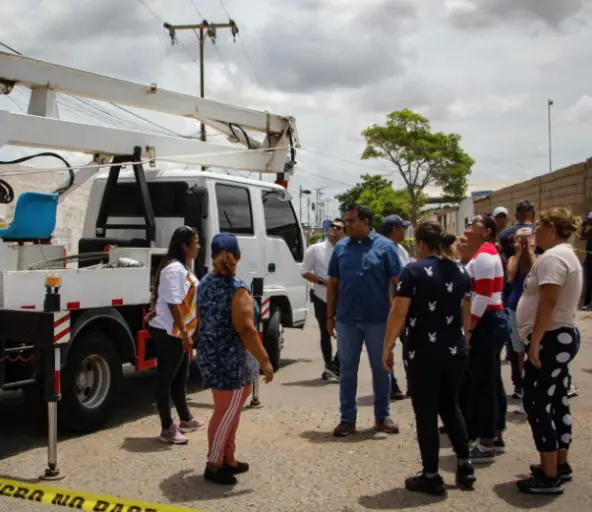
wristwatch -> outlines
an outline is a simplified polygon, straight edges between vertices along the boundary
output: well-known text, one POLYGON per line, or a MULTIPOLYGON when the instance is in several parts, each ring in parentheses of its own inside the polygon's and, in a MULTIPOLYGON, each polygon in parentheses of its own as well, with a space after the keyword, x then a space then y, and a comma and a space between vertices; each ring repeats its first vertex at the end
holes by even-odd
POLYGON ((318 282, 319 285, 324 285, 324 281, 325 283, 324 279, 320 278, 318 282))

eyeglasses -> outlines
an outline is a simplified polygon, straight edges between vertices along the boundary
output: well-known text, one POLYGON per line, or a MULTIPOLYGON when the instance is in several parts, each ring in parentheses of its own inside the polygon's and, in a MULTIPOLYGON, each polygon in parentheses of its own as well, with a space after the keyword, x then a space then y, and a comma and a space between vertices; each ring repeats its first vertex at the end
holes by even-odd
POLYGON ((335 229, 335 230, 339 231, 343 230, 343 226, 335 224, 331 224, 330 227, 331 229, 335 229))

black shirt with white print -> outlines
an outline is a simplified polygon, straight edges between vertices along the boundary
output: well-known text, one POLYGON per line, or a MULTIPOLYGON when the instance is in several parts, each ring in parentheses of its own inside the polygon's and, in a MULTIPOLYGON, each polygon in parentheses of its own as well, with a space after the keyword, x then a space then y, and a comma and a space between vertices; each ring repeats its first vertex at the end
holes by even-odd
POLYGON ((466 297, 470 297, 471 285, 469 276, 463 266, 452 260, 433 256, 409 264, 404 268, 397 286, 397 296, 411 299, 406 321, 407 344, 410 361, 417 357, 449 357, 468 352, 463 326, 462 306, 466 297))

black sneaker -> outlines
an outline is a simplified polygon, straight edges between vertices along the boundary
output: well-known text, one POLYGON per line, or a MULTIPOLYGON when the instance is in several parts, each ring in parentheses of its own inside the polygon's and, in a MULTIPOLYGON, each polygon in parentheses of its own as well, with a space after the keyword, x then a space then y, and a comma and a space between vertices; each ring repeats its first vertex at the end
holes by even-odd
POLYGON ((465 463, 458 466, 456 472, 456 482, 457 486, 464 490, 473 490, 476 479, 475 475, 475 471, 471 463, 465 463))
POLYGON ((561 479, 558 477, 554 479, 550 479, 543 472, 536 472, 526 479, 521 480, 517 482, 518 489, 522 492, 528 494, 542 494, 557 495, 563 493, 563 489, 561 479))
POLYGON ((235 485, 239 482, 234 475, 228 470, 227 466, 220 467, 217 471, 212 471, 207 465, 205 470, 204 475, 205 480, 221 485, 235 485))
POLYGON ((406 394, 403 393, 400 388, 396 384, 393 388, 390 395, 390 399, 394 401, 398 401, 403 400, 407 398, 406 394))
POLYGON ((333 366, 334 365, 330 365, 325 367, 324 374, 327 377, 326 380, 339 381, 339 369, 333 366))
POLYGON ((242 462, 237 461, 237 465, 235 466, 226 465, 224 466, 228 471, 229 472, 234 475, 240 474, 248 472, 250 468, 248 463, 242 462))
POLYGON ((442 478, 439 474, 433 477, 429 478, 423 473, 421 473, 416 476, 405 479, 405 487, 408 491, 427 494, 437 496, 446 496, 447 492, 442 478))
POLYGON ((523 390, 518 386, 516 386, 512 395, 513 400, 514 399, 519 400, 523 398, 523 390))
MULTIPOLYGON (((565 464, 558 465, 558 477, 561 479, 562 483, 566 483, 572 481, 573 475, 572 469, 568 462, 565 464)), ((539 473, 545 473, 540 465, 532 464, 530 468, 532 474, 539 473)))
POLYGON ((447 432, 446 427, 444 426, 440 426, 438 429, 439 433, 442 434, 446 434, 447 432))
POLYGON ((349 423, 342 422, 334 429, 333 434, 336 437, 346 437, 350 435, 355 434, 356 430, 356 426, 349 423))
POLYGON ((496 455, 502 454, 505 453, 506 447, 504 440, 496 438, 493 442, 493 449, 496 455))

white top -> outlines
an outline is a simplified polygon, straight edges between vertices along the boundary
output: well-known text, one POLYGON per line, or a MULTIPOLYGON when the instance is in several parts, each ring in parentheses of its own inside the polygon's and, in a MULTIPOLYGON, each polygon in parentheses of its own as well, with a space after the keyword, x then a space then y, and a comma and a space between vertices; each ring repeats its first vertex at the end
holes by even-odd
POLYGON ((395 244, 402 268, 406 266, 410 262, 410 258, 408 253, 405 248, 401 244, 395 243, 395 244))
POLYGON ((532 332, 540 298, 540 286, 546 284, 553 284, 561 286, 557 303, 552 314, 548 330, 553 330, 563 327, 576 327, 576 315, 583 285, 583 271, 579 260, 570 244, 565 243, 553 247, 538 257, 530 272, 525 279, 524 290, 517 307, 517 324, 521 338, 524 339, 532 332))
POLYGON ((197 307, 196 294, 198 281, 194 274, 181 262, 174 260, 161 271, 157 294, 157 300, 155 309, 156 315, 148 324, 152 327, 165 330, 169 335, 180 338, 182 334, 175 323, 168 304, 180 305, 189 334, 193 334, 197 325, 197 307))
MULTIPOLYGON (((327 239, 311 246, 305 251, 302 268, 302 274, 308 273, 312 273, 321 279, 328 279, 328 268, 334 247, 327 239)), ((327 297, 326 287, 315 283, 312 286, 313 294, 326 303, 327 297)))

